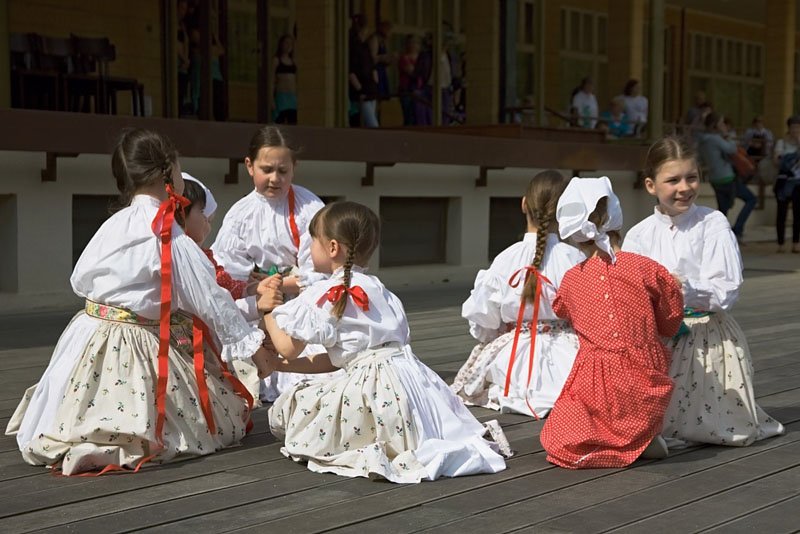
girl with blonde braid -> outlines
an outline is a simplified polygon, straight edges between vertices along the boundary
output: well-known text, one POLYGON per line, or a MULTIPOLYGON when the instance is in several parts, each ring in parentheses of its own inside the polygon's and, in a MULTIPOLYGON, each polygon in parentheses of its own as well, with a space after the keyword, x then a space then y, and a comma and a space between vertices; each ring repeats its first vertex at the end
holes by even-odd
MULTIPOLYGON (((345 374, 320 383, 300 382, 282 394, 269 411, 270 431, 284 441, 282 453, 293 460, 307 462, 309 470, 353 477, 381 477, 397 483, 412 483, 439 478, 501 471, 506 467, 498 445, 483 438, 486 430, 434 372, 420 362, 409 348, 409 326, 401 301, 376 278, 365 273, 365 267, 379 242, 379 219, 369 208, 353 202, 336 202, 321 209, 310 222, 311 254, 316 271, 331 274, 331 279, 315 283, 295 299, 277 307, 265 317, 265 327, 282 358, 274 357, 269 362, 271 369, 305 373, 329 372, 341 367, 345 374), (308 343, 323 345, 328 353, 299 357, 308 343)), ((274 301, 278 289, 266 287, 259 301, 274 301)), ((491 430, 496 440, 507 444, 496 421, 491 430)))
POLYGON ((451 388, 469 404, 544 418, 552 407, 569 373, 578 349, 578 341, 569 324, 558 319, 552 310, 551 304, 564 273, 585 258, 578 249, 559 240, 555 215, 558 200, 567 183, 558 171, 548 170, 537 174, 531 181, 522 200, 522 209, 527 221, 527 232, 522 239, 499 254, 488 269, 479 271, 471 294, 462 307, 462 316, 469 321, 470 332, 479 342, 457 375, 451 388), (531 326, 538 301, 534 340, 531 326), (540 296, 536 297, 537 279, 540 296))

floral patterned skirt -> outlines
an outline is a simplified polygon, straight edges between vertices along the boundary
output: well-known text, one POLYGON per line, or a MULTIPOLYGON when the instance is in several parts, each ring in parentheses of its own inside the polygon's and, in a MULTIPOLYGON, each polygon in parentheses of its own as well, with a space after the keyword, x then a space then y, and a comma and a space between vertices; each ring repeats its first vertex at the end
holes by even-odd
POLYGON ((272 433, 286 441, 281 453, 297 461, 305 461, 311 471, 329 472, 352 477, 377 477, 400 483, 414 483, 439 477, 498 472, 506 467, 497 445, 483 439, 484 428, 436 374, 421 363, 409 350, 394 344, 389 346, 365 351, 347 366, 343 375, 321 383, 300 382, 280 396, 270 410, 269 417, 272 433))
POLYGON ((158 443, 155 430, 157 417, 156 400, 157 355, 159 343, 157 321, 141 324, 128 317, 102 318, 87 307, 92 316, 82 312, 78 313, 61 336, 48 366, 39 382, 28 389, 9 423, 6 434, 15 434, 24 460, 30 464, 60 467, 65 475, 98 470, 110 465, 134 468, 144 459, 158 463, 208 454, 238 442, 245 434, 249 413, 246 401, 236 395, 224 377, 216 356, 206 349, 205 374, 216 431, 212 436, 200 405, 198 386, 193 365, 191 338, 191 319, 174 315, 168 359, 169 371, 162 448, 158 443))
POLYGON ((571 370, 579 345, 577 337, 569 324, 563 321, 540 321, 538 325, 531 382, 528 387, 528 371, 531 338, 529 326, 523 329, 519 337, 508 396, 504 395, 505 384, 514 336, 514 330, 502 335, 489 343, 476 345, 468 359, 459 371, 450 388, 468 404, 508 412, 531 415, 531 406, 538 417, 545 417, 553 406, 571 370))
POLYGON ((675 385, 672 398, 665 416, 663 434, 671 448, 694 443, 709 443, 722 445, 745 446, 755 441, 782 434, 786 431, 782 424, 769 416, 756 404, 753 386, 753 370, 749 348, 743 332, 734 318, 723 311, 703 317, 688 317, 683 320, 691 332, 671 342, 672 360, 670 373, 675 385))

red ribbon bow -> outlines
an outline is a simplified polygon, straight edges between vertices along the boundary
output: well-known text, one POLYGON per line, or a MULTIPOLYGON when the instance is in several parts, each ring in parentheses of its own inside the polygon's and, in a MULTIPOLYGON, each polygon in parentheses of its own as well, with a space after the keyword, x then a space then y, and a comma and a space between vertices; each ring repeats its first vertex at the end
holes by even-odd
POLYGON ((349 295, 353 302, 364 311, 369 311, 369 301, 368 296, 364 290, 359 286, 347 287, 343 284, 332 287, 320 297, 317 303, 318 306, 322 306, 325 301, 332 303, 338 302, 344 292, 349 295))
MULTIPOLYGON (((534 308, 530 331, 531 336, 528 366, 528 374, 525 392, 525 401, 535 419, 540 419, 528 400, 528 393, 532 377, 532 372, 534 360, 534 353, 537 330, 538 317, 542 286, 542 282, 553 285, 550 280, 532 266, 526 266, 512 273, 508 283, 511 287, 516 288, 522 283, 526 282, 531 275, 536 277, 535 293, 533 303, 534 308)), ((520 304, 507 372, 504 390, 504 396, 508 397, 512 372, 515 359, 519 336, 521 332, 523 320, 527 303, 523 297, 520 304)))
POLYGON ((156 438, 162 446, 163 427, 166 415, 166 399, 168 372, 168 355, 170 344, 170 323, 172 292, 172 257, 171 250, 172 228, 176 212, 182 212, 184 207, 190 204, 189 200, 175 193, 171 184, 167 184, 166 189, 168 197, 160 206, 151 226, 154 232, 159 234, 161 242, 161 296, 159 334, 157 393, 156 403, 157 407, 156 438))

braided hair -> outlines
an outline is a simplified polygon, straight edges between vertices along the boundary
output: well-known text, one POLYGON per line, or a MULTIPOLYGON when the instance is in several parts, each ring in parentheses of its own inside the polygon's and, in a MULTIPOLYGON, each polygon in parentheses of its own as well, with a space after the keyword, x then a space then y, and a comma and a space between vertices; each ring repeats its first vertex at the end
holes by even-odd
POLYGON ((115 178, 120 195, 116 205, 117 209, 121 209, 129 205, 137 190, 161 180, 166 184, 171 184, 173 170, 178 160, 178 153, 171 141, 166 137, 148 129, 132 128, 123 130, 112 154, 112 172, 115 178))
MULTIPOLYGON (((352 282, 352 271, 353 265, 366 265, 379 243, 380 237, 380 222, 376 214, 366 206, 351 201, 339 201, 327 205, 315 214, 309 225, 309 232, 312 238, 320 239, 335 240, 346 249, 344 269, 344 286, 349 289, 352 282)), ((343 315, 347 304, 348 294, 343 292, 338 301, 334 303, 331 314, 340 320, 343 315)))
MULTIPOLYGON (((531 224, 537 225, 536 245, 535 254, 531 266, 539 272, 543 262, 547 239, 549 233, 556 220, 556 211, 558 200, 568 183, 562 174, 554 170, 546 170, 535 175, 528 185, 525 196, 525 205, 526 215, 531 224)), ((536 276, 532 275, 527 277, 523 290, 522 297, 524 301, 533 302, 535 297, 536 281, 536 276)))

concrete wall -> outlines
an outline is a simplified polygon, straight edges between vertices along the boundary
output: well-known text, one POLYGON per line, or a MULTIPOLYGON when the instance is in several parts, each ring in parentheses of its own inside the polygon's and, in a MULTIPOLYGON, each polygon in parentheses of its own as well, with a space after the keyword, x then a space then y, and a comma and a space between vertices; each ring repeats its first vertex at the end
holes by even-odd
MULTIPOLYGON (((72 267, 72 194, 112 195, 116 193, 108 156, 90 155, 59 159, 58 181, 43 183, 39 173, 45 161, 44 153, 0 152, 0 218, 6 229, 0 233, 0 246, 4 250, 3 267, 0 271, 0 308, 4 311, 80 304, 70 290, 69 279, 72 267)), ((361 187, 364 163, 301 161, 297 168, 295 181, 322 196, 342 197, 365 204, 378 211, 381 196, 444 197, 451 199, 446 264, 378 269, 378 253, 373 259, 373 271, 392 284, 437 282, 444 280, 467 280, 488 264, 489 204, 491 197, 521 197, 528 182, 538 169, 511 168, 489 172, 489 187, 477 188, 473 185, 480 169, 469 166, 405 164, 376 169, 374 187, 361 187)), ((183 169, 202 179, 212 190, 220 205, 214 224, 214 234, 229 207, 252 189, 250 179, 242 164, 239 184, 223 184, 228 161, 218 159, 183 158, 183 169)), ((652 212, 653 200, 644 190, 633 188, 635 173, 609 171, 592 172, 592 176, 610 175, 624 208, 626 229, 652 212)), ((755 211, 748 228, 774 221, 774 202, 770 197, 767 211, 755 211)), ((714 206, 715 202, 709 186, 704 185, 701 203, 714 206)))

